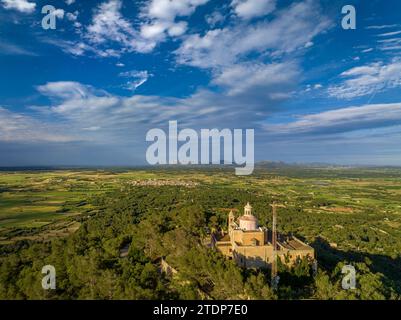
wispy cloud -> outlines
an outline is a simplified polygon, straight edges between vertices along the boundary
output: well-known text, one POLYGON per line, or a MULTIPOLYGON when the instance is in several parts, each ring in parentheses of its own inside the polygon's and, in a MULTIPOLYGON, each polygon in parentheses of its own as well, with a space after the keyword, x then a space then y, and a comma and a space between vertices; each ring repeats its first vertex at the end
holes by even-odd
POLYGON ((130 79, 125 83, 123 87, 129 90, 135 91, 135 90, 146 82, 149 78, 153 76, 152 74, 145 70, 143 71, 132 70, 134 71, 123 72, 118 75, 122 77, 130 79))
POLYGON ((382 33, 375 34, 373 41, 377 44, 376 49, 381 51, 387 54, 397 54, 401 49, 401 39, 399 36, 401 33, 400 29, 401 25, 397 24, 393 24, 391 25, 386 25, 372 26, 365 28, 372 30, 379 31, 382 33), (395 29, 395 31, 383 32, 384 29, 395 29))
POLYGON ((72 135, 66 133, 66 128, 63 130, 62 126, 43 122, 27 115, 13 112, 3 107, 0 107, 0 141, 18 141, 27 143, 35 141, 58 142, 67 142, 76 140, 77 138, 72 135))
POLYGON ((300 116, 297 120, 286 124, 270 125, 265 127, 266 131, 274 135, 297 135, 301 134, 316 135, 334 134, 359 130, 386 127, 397 126, 401 125, 401 103, 394 103, 392 104, 384 104, 364 105, 356 107, 350 107, 332 110, 314 114, 300 116))
POLYGON ((360 52, 364 53, 368 53, 374 51, 374 49, 372 48, 367 48, 369 49, 365 49, 360 52))
POLYGON ((21 55, 32 56, 36 56, 37 54, 29 50, 14 44, 8 43, 1 41, 0 44, 0 55, 21 55))
POLYGON ((120 50, 112 49, 114 48, 100 49, 95 46, 90 45, 83 41, 78 41, 78 42, 70 40, 66 40, 57 38, 41 37, 41 41, 44 43, 50 44, 60 48, 64 52, 73 56, 80 57, 84 56, 90 53, 91 54, 97 57, 105 58, 116 57, 122 56, 120 50))
POLYGON ((235 65, 224 69, 216 75, 213 81, 214 83, 227 89, 227 93, 232 96, 244 94, 245 93, 254 95, 260 99, 270 98, 272 100, 277 99, 288 98, 290 85, 294 82, 297 76, 299 76, 299 68, 297 64, 291 61, 287 62, 269 64, 257 63, 246 63, 235 65))
POLYGON ((363 66, 355 67, 342 73, 341 77, 347 79, 340 84, 329 87, 328 92, 330 96, 340 99, 349 99, 364 96, 383 91, 387 89, 399 87, 401 86, 401 61, 398 59, 394 59, 391 63, 387 64, 381 62, 373 63, 363 66))
POLYGON ((387 24, 383 25, 376 25, 368 26, 364 29, 373 30, 379 30, 383 29, 399 27, 401 25, 395 24, 387 24))
POLYGON ((387 37, 396 35, 401 34, 401 31, 396 31, 392 32, 384 33, 377 35, 380 37, 387 37))

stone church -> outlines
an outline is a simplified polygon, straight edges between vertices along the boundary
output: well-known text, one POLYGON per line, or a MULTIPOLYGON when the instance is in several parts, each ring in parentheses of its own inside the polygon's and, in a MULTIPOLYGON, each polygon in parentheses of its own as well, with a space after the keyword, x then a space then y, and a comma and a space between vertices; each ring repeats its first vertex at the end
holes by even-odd
MULTIPOLYGON (((228 257, 235 260, 238 265, 245 268, 270 268, 272 264, 274 254, 272 240, 272 234, 266 227, 259 227, 258 220, 252 213, 252 207, 248 202, 244 209, 244 214, 237 219, 235 217, 233 211, 230 211, 228 218, 228 232, 223 232, 212 235, 212 243, 214 247, 228 257)), ((300 240, 293 236, 289 237, 284 237, 277 234, 276 257, 284 263, 291 265, 299 258, 307 257, 312 262, 315 258, 314 249, 300 240)))

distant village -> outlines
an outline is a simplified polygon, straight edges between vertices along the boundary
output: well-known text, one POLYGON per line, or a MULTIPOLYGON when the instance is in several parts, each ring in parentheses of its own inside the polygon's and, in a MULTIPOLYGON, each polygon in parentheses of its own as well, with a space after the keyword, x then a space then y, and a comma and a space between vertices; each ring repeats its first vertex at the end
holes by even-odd
POLYGON ((183 180, 173 180, 153 179, 148 179, 146 180, 138 180, 130 181, 129 185, 136 186, 157 186, 155 187, 164 186, 171 186, 190 187, 195 187, 199 185, 199 183, 191 181, 183 180))

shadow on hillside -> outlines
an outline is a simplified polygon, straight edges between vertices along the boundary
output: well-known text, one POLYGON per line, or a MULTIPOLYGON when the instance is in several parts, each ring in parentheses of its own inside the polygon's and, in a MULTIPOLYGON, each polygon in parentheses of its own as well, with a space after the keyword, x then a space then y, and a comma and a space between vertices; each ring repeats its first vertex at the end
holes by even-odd
POLYGON ((372 261, 369 267, 372 272, 377 272, 381 273, 389 280, 397 283, 397 289, 398 293, 401 293, 401 256, 399 256, 395 259, 385 255, 364 253, 365 252, 351 251, 342 251, 332 247, 330 245, 325 239, 318 237, 315 241, 309 244, 315 249, 318 262, 323 268, 329 272, 333 271, 335 267, 339 262, 346 261, 351 263, 354 262, 365 262, 368 260, 372 261))

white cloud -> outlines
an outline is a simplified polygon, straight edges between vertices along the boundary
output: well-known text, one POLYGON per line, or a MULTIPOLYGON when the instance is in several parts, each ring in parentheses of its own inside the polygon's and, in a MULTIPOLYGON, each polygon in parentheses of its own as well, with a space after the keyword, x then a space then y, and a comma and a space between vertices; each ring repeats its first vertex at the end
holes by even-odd
POLYGON ((231 5, 234 9, 235 13, 240 17, 244 19, 249 19, 266 15, 270 13, 275 10, 276 6, 276 0, 233 0, 231 5))
POLYGON ((284 134, 316 133, 329 134, 353 131, 367 129, 384 127, 399 126, 401 123, 401 103, 394 103, 392 104, 384 104, 364 105, 356 107, 350 107, 332 110, 314 114, 300 116, 296 121, 285 124, 271 125, 264 127, 268 132, 279 135, 284 134))
POLYGON ((393 31, 395 32, 390 32, 377 35, 380 37, 385 37, 392 36, 396 35, 401 34, 401 31, 393 31))
POLYGON ((383 51, 392 51, 396 50, 397 51, 401 51, 401 38, 390 38, 388 39, 378 40, 379 45, 378 48, 383 51))
POLYGON ((364 53, 368 53, 373 51, 375 49, 371 48, 367 48, 369 49, 365 49, 360 52, 364 53))
POLYGON ((105 110, 118 104, 119 100, 118 98, 113 96, 102 90, 97 90, 94 88, 77 82, 65 81, 59 82, 50 82, 44 85, 38 86, 37 88, 40 93, 53 99, 56 103, 56 105, 51 107, 49 111, 68 117, 76 116, 79 118, 91 113, 100 112, 105 110))
POLYGON ((74 26, 81 39, 77 41, 58 39, 52 39, 44 38, 43 42, 51 43, 59 47, 65 52, 77 56, 81 56, 89 53, 99 57, 119 57, 123 54, 132 52, 149 53, 154 49, 158 42, 153 39, 147 39, 141 36, 140 31, 128 20, 124 18, 121 12, 122 4, 122 0, 107 0, 99 5, 95 10, 90 24, 84 28, 77 20, 79 12, 67 13, 67 19, 74 22, 74 26))
POLYGON ((77 139, 71 136, 71 135, 60 133, 60 126, 50 125, 52 124, 46 124, 30 116, 10 111, 3 107, 0 107, 0 141, 5 142, 15 141, 26 142, 38 141, 57 142, 66 142, 75 140, 77 139))
POLYGON ((330 21, 320 14, 320 10, 315 1, 307 0, 307 1, 295 4, 279 12, 273 20, 269 21, 265 21, 250 25, 240 25, 218 29, 208 31, 205 35, 195 34, 188 36, 176 52, 178 63, 204 68, 209 68, 220 67, 234 64, 249 53, 267 53, 272 56, 278 56, 287 53, 292 53, 298 49, 303 48, 317 35, 327 29, 330 25, 330 21))
POLYGON ((392 28, 400 26, 397 24, 393 24, 391 25, 374 25, 366 27, 366 29, 371 29, 375 30, 375 29, 379 30, 381 29, 392 28))
POLYGON ((134 91, 135 90, 146 82, 146 81, 153 75, 148 73, 148 71, 140 71, 135 70, 131 71, 120 73, 121 78, 122 77, 129 78, 129 80, 124 86, 126 89, 134 91))
POLYGON ((134 51, 144 53, 152 51, 156 44, 156 42, 143 39, 137 30, 132 26, 130 22, 123 17, 120 11, 122 7, 122 3, 121 0, 110 0, 99 5, 99 6, 96 10, 91 23, 87 28, 87 32, 84 37, 93 45, 99 46, 103 45, 106 46, 108 42, 118 43, 123 51, 133 52, 134 51))
POLYGON ((64 11, 63 9, 56 9, 53 13, 53 15, 60 19, 63 19, 64 17, 65 12, 64 11))
POLYGON ((176 21, 176 18, 189 16, 193 14, 198 6, 202 5, 208 2, 210 0, 151 0, 147 6, 143 9, 142 16, 147 21, 141 25, 141 36, 147 39, 153 39, 158 42, 164 41, 167 35, 171 37, 177 37, 183 35, 187 29, 187 23, 184 21, 176 21))
POLYGON ((83 128, 84 131, 97 131, 101 129, 101 127, 97 126, 91 126, 93 127, 83 128))
POLYGON ((165 21, 174 21, 176 17, 189 16, 194 13, 197 7, 204 4, 210 0, 151 0, 145 12, 148 17, 165 21))
POLYGON ((36 4, 27 0, 1 0, 1 2, 4 8, 7 9, 12 9, 16 10, 20 12, 27 13, 31 13, 35 10, 36 6, 36 4))
POLYGON ((218 24, 224 21, 225 19, 224 15, 220 12, 218 11, 214 11, 212 14, 208 15, 205 17, 206 21, 211 27, 215 27, 218 24))
POLYGON ((63 81, 58 82, 50 82, 44 85, 38 86, 37 89, 43 94, 47 96, 60 98, 67 99, 71 99, 84 98, 88 96, 88 86, 85 86, 77 82, 63 81))
POLYGON ((307 84, 305 89, 302 91, 300 92, 311 92, 313 90, 318 90, 324 87, 322 86, 324 85, 317 83, 319 84, 313 84, 315 85, 309 84, 307 84))
POLYGON ((75 0, 65 0, 65 1, 67 5, 71 5, 71 4, 75 3, 75 0))
POLYGON ((168 33, 171 37, 175 37, 183 35, 186 32, 187 28, 187 22, 182 21, 177 23, 176 23, 170 27, 169 26, 168 33))
POLYGON ((256 63, 247 63, 233 66, 225 69, 215 77, 213 82, 228 89, 228 95, 237 95, 251 92, 253 96, 258 92, 258 97, 268 97, 273 100, 280 99, 288 97, 288 88, 291 83, 295 82, 296 77, 299 75, 298 68, 296 64, 292 62, 285 62, 283 63, 266 64, 256 63))
POLYGON ((309 41, 305 44, 305 48, 309 48, 313 46, 314 44, 314 42, 310 41, 309 41))
POLYGON ((108 48, 99 48, 95 45, 91 45, 83 41, 76 42, 74 41, 64 40, 57 38, 56 39, 44 37, 42 38, 42 42, 51 44, 56 46, 60 48, 64 52, 76 56, 82 56, 88 53, 88 52, 94 54, 95 56, 104 58, 109 57, 121 57, 121 51, 119 50, 108 48))
POLYGON ((217 29, 208 31, 203 37, 199 34, 190 35, 181 45, 179 49, 176 51, 178 63, 185 64, 197 67, 206 68, 216 67, 234 63, 236 54, 233 49, 234 31, 226 29, 217 29), (228 41, 230 42, 230 46, 226 46, 228 41))
POLYGON ((97 50, 88 50, 97 53, 102 52, 102 56, 113 56, 116 51, 119 55, 129 52, 149 53, 155 48, 157 44, 165 40, 167 36, 176 37, 183 35, 187 29, 187 22, 183 21, 175 21, 176 17, 189 16, 195 11, 196 7, 207 2, 209 0, 152 0, 142 11, 139 17, 143 20, 138 27, 134 27, 130 21, 124 18, 121 12, 122 6, 122 0, 109 0, 98 6, 92 19, 92 23, 87 27, 86 32, 83 36, 87 43, 87 47, 93 47, 97 50), (120 48, 116 49, 112 52, 107 52, 110 48, 110 43, 118 44, 120 48))
POLYGON ((158 38, 160 39, 163 38, 165 30, 167 29, 167 24, 162 23, 158 22, 160 23, 147 24, 142 26, 141 29, 141 36, 147 39, 158 38))
POLYGON ((66 16, 69 21, 75 22, 77 20, 79 13, 80 12, 76 11, 72 13, 70 12, 67 13, 66 16))
POLYGON ((364 66, 356 67, 346 71, 340 75, 344 78, 349 78, 340 84, 332 86, 328 89, 329 95, 341 99, 350 99, 368 95, 388 89, 399 87, 401 86, 401 61, 396 59, 388 64, 378 63, 374 63, 364 66))
POLYGON ((386 53, 397 54, 397 52, 391 52, 394 51, 401 51, 401 38, 399 37, 401 34, 400 25, 394 24, 392 25, 385 25, 373 26, 367 27, 367 29, 378 30, 381 32, 383 32, 382 29, 390 29, 389 32, 380 33, 375 35, 375 40, 377 43, 377 48, 369 48, 361 52, 365 53, 372 51, 375 49, 383 51, 386 53), (390 31, 391 29, 396 30, 394 31, 390 31))
POLYGON ((36 54, 31 51, 16 45, 15 44, 7 43, 2 40, 0 42, 0 55, 18 55, 35 56, 36 54))

